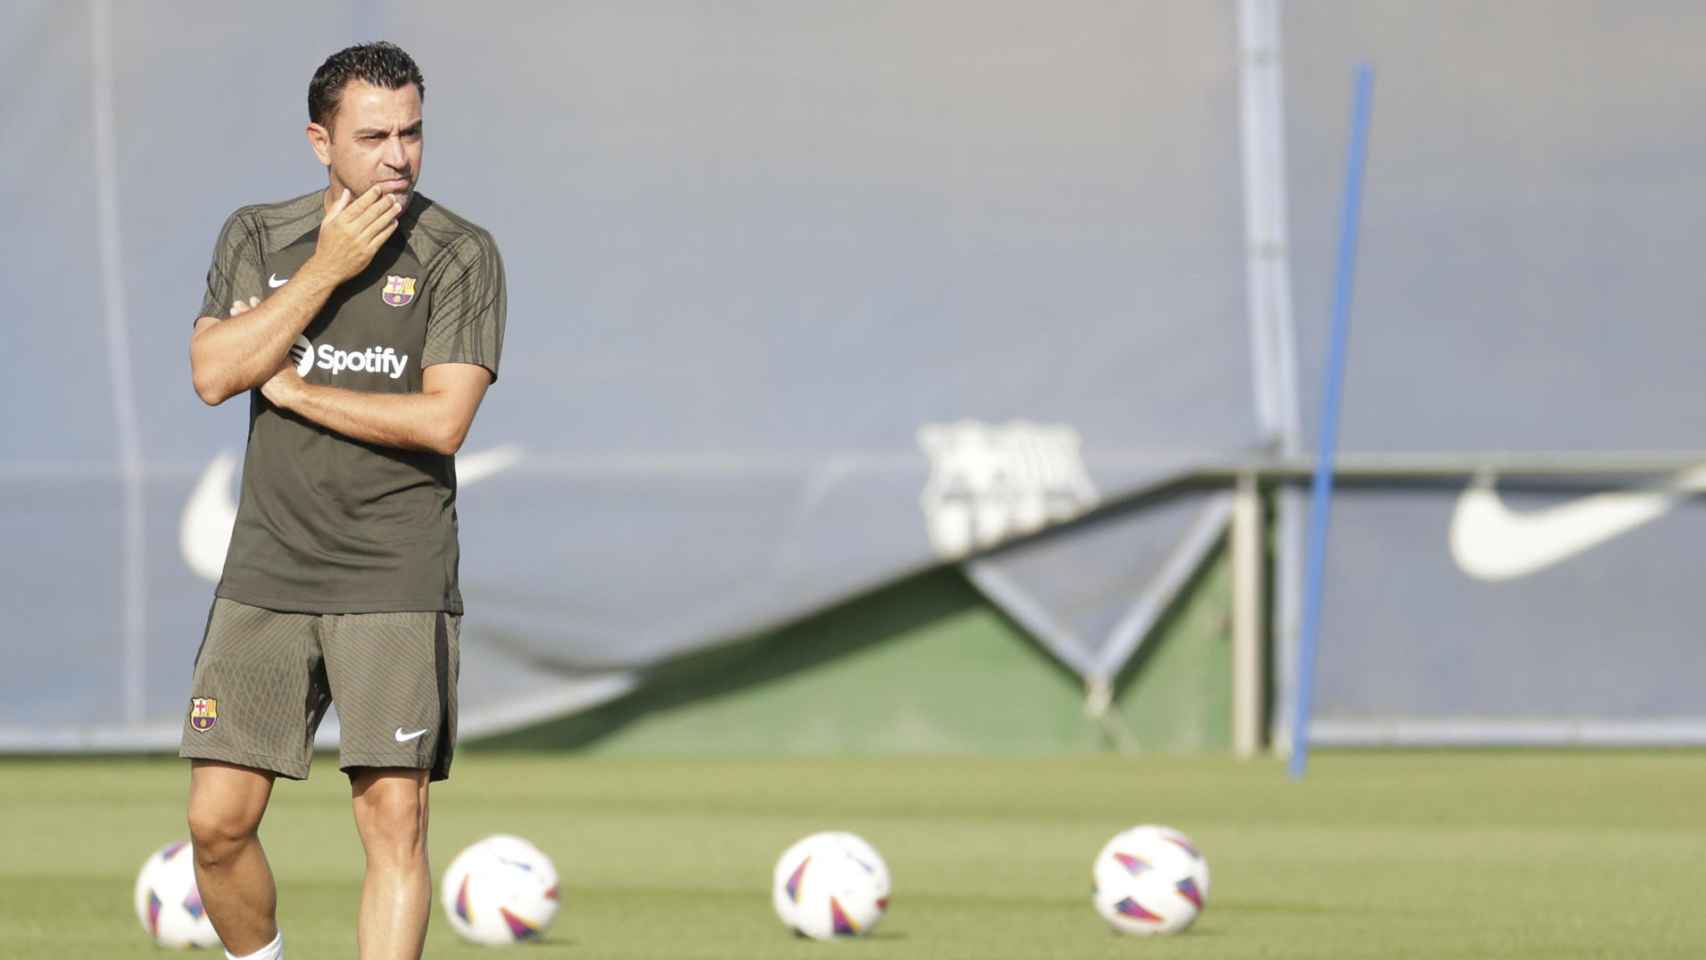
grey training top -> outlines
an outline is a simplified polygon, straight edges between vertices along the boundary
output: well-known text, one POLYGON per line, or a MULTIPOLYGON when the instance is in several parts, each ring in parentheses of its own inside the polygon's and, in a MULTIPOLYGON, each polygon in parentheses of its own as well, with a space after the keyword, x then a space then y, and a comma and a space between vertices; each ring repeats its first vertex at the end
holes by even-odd
MULTIPOLYGON (((460 614, 455 468, 453 457, 359 442, 274 407, 257 389, 251 391, 249 435, 236 523, 217 596, 255 606, 288 612, 340 613, 442 610, 460 614)), ((490 233, 417 193, 367 270, 337 288, 290 353, 306 381, 359 391, 409 393, 421 391, 423 367, 446 362, 479 364, 497 378, 507 302, 502 262, 490 233)), ((225 223, 214 252, 201 314, 225 318, 233 301, 266 296, 283 285, 313 254, 324 213, 322 190, 292 200, 239 208, 225 223)))

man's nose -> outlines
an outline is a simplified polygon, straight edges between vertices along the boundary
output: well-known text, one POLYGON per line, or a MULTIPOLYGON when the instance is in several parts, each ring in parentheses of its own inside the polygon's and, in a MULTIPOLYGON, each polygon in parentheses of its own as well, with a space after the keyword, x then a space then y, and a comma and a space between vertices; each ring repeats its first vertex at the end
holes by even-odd
POLYGON ((387 138, 382 154, 383 161, 394 170, 402 171, 406 169, 407 161, 404 149, 400 138, 394 136, 387 138))

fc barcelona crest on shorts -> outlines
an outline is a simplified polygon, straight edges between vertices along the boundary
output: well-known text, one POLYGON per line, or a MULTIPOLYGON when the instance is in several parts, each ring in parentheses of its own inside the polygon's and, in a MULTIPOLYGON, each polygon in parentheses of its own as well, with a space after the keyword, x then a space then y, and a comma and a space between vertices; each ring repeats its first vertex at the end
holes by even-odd
POLYGON ((196 697, 192 699, 189 720, 191 727, 198 731, 204 732, 212 728, 217 720, 217 698, 196 697))
POLYGON ((386 284, 382 292, 382 300, 390 306, 399 307, 407 305, 414 299, 416 286, 416 278, 391 275, 387 275, 386 284))

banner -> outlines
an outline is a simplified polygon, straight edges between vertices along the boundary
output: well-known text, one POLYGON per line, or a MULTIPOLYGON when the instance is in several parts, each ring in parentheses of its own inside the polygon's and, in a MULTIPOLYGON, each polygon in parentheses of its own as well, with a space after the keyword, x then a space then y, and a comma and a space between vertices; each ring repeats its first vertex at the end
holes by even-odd
POLYGON ((325 55, 376 30, 410 50, 426 74, 423 193, 492 231, 507 263, 510 314, 502 370, 460 455, 465 733, 554 714, 629 689, 649 664, 784 621, 935 564, 956 561, 1172 481, 1194 464, 1260 450, 1244 308, 1233 11, 1202 5, 911 3, 815 5, 769 2, 737 7, 516 4, 499 12, 449 4, 302 4, 282 19, 209 3, 9 5, 4 17, 4 280, 13 319, 0 370, 9 391, 0 462, 0 596, 12 640, 0 687, 0 746, 33 749, 171 744, 188 704, 188 680, 234 507, 247 413, 243 397, 208 410, 190 389, 187 344, 215 236, 233 208, 297 195, 326 182, 304 138, 306 84, 325 55))

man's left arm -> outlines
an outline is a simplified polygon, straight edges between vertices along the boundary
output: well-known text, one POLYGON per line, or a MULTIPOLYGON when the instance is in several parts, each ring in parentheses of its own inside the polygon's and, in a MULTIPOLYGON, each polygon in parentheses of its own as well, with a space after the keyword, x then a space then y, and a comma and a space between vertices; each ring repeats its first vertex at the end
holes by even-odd
POLYGON ((495 243, 486 231, 474 230, 460 239, 434 266, 428 282, 428 323, 422 355, 422 390, 418 393, 371 393, 306 383, 289 363, 261 388, 264 395, 274 404, 322 426, 359 441, 393 447, 452 455, 460 448, 488 387, 496 380, 502 347, 507 301, 503 266, 495 243))
POLYGON ((262 387, 262 392, 272 404, 352 439, 385 446, 454 455, 461 446, 492 378, 491 372, 479 364, 447 362, 427 366, 422 372, 422 390, 417 393, 389 393, 367 392, 307 383, 288 365, 262 387))

